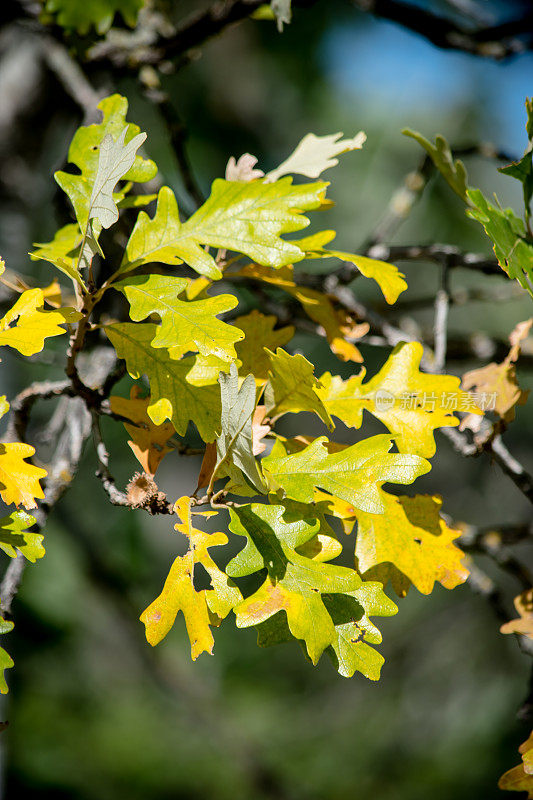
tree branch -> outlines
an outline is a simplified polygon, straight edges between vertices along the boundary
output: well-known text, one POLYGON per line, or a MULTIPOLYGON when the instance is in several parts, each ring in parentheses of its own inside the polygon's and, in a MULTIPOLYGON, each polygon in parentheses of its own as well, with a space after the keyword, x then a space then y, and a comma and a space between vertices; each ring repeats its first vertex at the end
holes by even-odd
POLYGON ((482 28, 472 31, 462 28, 452 20, 415 5, 397 0, 352 0, 354 5, 362 11, 397 23, 423 37, 439 48, 457 50, 497 60, 505 59, 524 52, 533 47, 533 12, 529 11, 521 17, 501 25, 482 28))

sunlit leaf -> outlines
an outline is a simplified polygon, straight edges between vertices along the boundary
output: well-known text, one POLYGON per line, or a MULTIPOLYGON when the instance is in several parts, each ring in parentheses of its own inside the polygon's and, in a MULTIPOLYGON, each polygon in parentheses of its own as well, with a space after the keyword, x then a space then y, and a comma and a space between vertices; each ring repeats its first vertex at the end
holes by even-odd
POLYGON ((218 295, 201 300, 182 300, 177 297, 187 286, 186 279, 152 274, 147 276, 130 277, 124 281, 112 285, 125 294, 130 304, 130 317, 136 321, 141 321, 155 313, 161 318, 161 325, 156 328, 156 334, 152 342, 152 348, 167 347, 172 357, 177 359, 189 351, 197 351, 206 356, 214 355, 226 361, 236 358, 234 343, 244 337, 241 330, 217 319, 216 315, 229 311, 237 305, 237 298, 232 295, 218 295))
POLYGON ((416 341, 397 345, 380 371, 370 380, 364 383, 365 370, 345 381, 327 372, 319 378, 321 386, 317 391, 329 413, 343 421, 348 426, 357 428, 361 427, 364 409, 369 412, 383 423, 395 437, 396 444, 400 452, 432 457, 436 449, 434 430, 441 427, 459 425, 459 419, 454 415, 454 411, 468 411, 472 413, 481 413, 470 395, 460 389, 460 379, 454 376, 422 373, 419 368, 423 352, 422 345, 416 341))
POLYGON ((382 497, 385 506, 383 514, 370 514, 357 510, 357 536, 355 552, 359 570, 365 579, 379 581, 385 585, 389 578, 398 596, 405 596, 411 583, 424 595, 432 592, 435 581, 439 581, 446 589, 453 589, 468 578, 468 569, 461 564, 464 554, 454 542, 462 532, 448 527, 440 515, 442 500, 439 496, 419 495, 413 497, 395 496, 383 492, 382 497))
POLYGON ((105 330, 119 357, 125 359, 129 374, 134 378, 138 378, 145 373, 150 383, 150 404, 147 408, 148 417, 158 426, 170 419, 179 435, 185 435, 189 421, 193 421, 204 441, 213 441, 219 428, 220 420, 220 394, 218 385, 197 387, 190 384, 186 378, 194 365, 194 358, 173 359, 166 348, 152 348, 152 342, 156 334, 157 326, 150 323, 145 324, 117 323, 106 327, 105 330))

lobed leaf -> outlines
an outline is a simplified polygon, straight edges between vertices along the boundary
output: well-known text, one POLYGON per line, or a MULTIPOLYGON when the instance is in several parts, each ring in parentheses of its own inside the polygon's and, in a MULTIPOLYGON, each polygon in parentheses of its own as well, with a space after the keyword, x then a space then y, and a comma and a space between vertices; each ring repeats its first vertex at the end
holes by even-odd
POLYGON ((364 383, 365 370, 345 381, 326 372, 320 379, 321 388, 316 390, 329 413, 343 421, 348 427, 361 428, 364 409, 384 423, 395 438, 395 442, 400 452, 432 457, 436 450, 434 430, 441 427, 459 425, 459 419, 452 413, 456 410, 482 414, 467 392, 460 390, 460 377, 422 373, 419 368, 423 352, 422 345, 416 341, 397 345, 380 371, 371 380, 364 383))
POLYGON ((179 435, 185 435, 189 422, 194 422, 202 439, 207 442, 213 441, 219 428, 220 416, 220 402, 219 391, 217 385, 205 386, 194 386, 188 382, 188 376, 194 365, 194 358, 190 357, 177 360, 166 349, 152 347, 152 342, 156 334, 157 326, 153 324, 116 323, 105 327, 105 331, 116 351, 119 358, 125 358, 128 373, 135 379, 145 374, 150 382, 151 401, 147 408, 148 415, 154 424, 160 425, 169 419, 179 435))
POLYGON ((462 532, 448 527, 440 515, 442 500, 439 496, 419 495, 414 497, 394 496, 383 492, 384 510, 383 514, 369 514, 356 509, 357 527, 357 536, 355 552, 358 568, 364 579, 380 581, 384 585, 390 580, 398 596, 405 596, 411 583, 423 594, 431 594, 436 580, 448 589, 453 589, 467 579, 469 571, 462 563, 465 554, 453 543, 462 532))
POLYGON ((289 497, 302 502, 313 502, 314 488, 320 488, 349 503, 356 509, 373 514, 380 514, 385 510, 384 494, 380 486, 387 482, 410 484, 419 476, 430 470, 430 464, 419 456, 388 452, 392 445, 392 438, 383 434, 368 438, 353 445, 328 453, 326 437, 320 437, 299 452, 287 455, 279 439, 269 456, 262 460, 263 470, 273 490, 280 489, 289 497))
POLYGON ((236 358, 234 344, 245 336, 242 331, 217 319, 217 315, 233 309, 239 303, 235 296, 226 294, 199 300, 182 300, 177 297, 187 288, 187 279, 153 274, 145 276, 130 277, 124 281, 113 284, 114 288, 122 292, 130 304, 130 318, 136 321, 144 320, 154 313, 160 317, 161 325, 156 328, 156 334, 152 342, 154 348, 167 347, 172 358, 177 359, 189 351, 198 351, 205 356, 215 356, 225 361, 230 361, 236 358))
POLYGON ((203 249, 203 245, 231 250, 247 255, 261 264, 279 267, 301 260, 304 256, 297 246, 281 238, 281 234, 300 230, 310 223, 304 212, 318 208, 323 200, 327 184, 322 182, 293 186, 291 178, 285 178, 275 183, 215 180, 210 197, 186 222, 181 223, 175 197, 171 189, 163 186, 159 193, 155 216, 152 220, 144 212, 140 213, 128 243, 120 271, 124 273, 148 263, 157 262, 175 265, 184 262, 201 274, 220 279, 221 272, 213 257, 203 249))
POLYGON ((81 314, 72 308, 66 308, 50 311, 42 310, 45 300, 43 290, 36 288, 24 291, 12 307, 0 320, 0 346, 9 346, 26 356, 31 356, 43 350, 45 339, 66 333, 65 329, 61 325, 74 322, 81 318, 81 314))

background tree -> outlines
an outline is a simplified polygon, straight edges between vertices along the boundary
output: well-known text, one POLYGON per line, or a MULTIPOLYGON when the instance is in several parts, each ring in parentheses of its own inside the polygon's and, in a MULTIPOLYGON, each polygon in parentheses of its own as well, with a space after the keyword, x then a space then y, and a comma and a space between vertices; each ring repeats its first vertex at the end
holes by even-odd
MULTIPOLYGON (((526 227, 467 191, 462 173, 444 147, 424 155, 398 133, 406 125, 419 128, 432 140, 442 131, 468 163, 471 184, 519 209, 528 204, 530 153, 514 171, 525 187, 494 169, 517 158, 523 148, 524 88, 517 77, 530 67, 531 17, 517 5, 488 5, 452 3, 416 9, 399 2, 372 3, 374 13, 412 29, 416 36, 383 26, 348 3, 293 3, 294 21, 279 34, 268 17, 268 9, 255 2, 231 2, 187 10, 186 5, 48 3, 8 3, 9 23, 2 38, 2 155, 4 291, 3 390, 11 402, 10 426, 3 440, 31 441, 47 471, 45 501, 35 513, 39 528, 46 523, 46 557, 26 572, 12 609, 26 557, 11 560, 0 593, 6 618, 13 612, 17 629, 6 646, 18 665, 11 676, 6 790, 81 797, 169 795, 340 797, 356 788, 364 796, 498 796, 496 777, 515 762, 513 752, 528 732, 527 723, 512 722, 514 707, 527 719, 531 698, 523 699, 529 665, 514 643, 496 633, 491 605, 511 632, 529 628, 512 624, 511 597, 532 586, 527 568, 531 483, 527 470, 528 407, 508 426, 523 393, 514 384, 515 369, 528 371, 531 352, 525 325, 506 341, 517 322, 528 320, 529 231, 526 227), (299 294, 245 272, 221 284, 240 304, 223 319, 230 324, 254 308, 277 317, 275 343, 314 362, 317 377, 329 372, 347 379, 358 371, 355 347, 363 354, 368 377, 378 375, 398 341, 415 362, 420 342, 426 346, 423 370, 468 376, 464 388, 489 394, 496 378, 506 391, 504 404, 468 429, 441 427, 432 471, 418 480, 413 493, 443 494, 446 525, 464 524, 460 547, 473 553, 466 586, 421 597, 413 588, 400 603, 400 615, 380 622, 388 665, 378 685, 341 680, 323 659, 316 671, 300 657, 297 646, 257 650, 254 632, 223 625, 217 633, 216 658, 190 663, 182 624, 154 652, 147 647, 137 616, 156 596, 178 546, 168 517, 111 507, 93 475, 96 468, 111 502, 169 512, 171 500, 190 493, 206 446, 193 436, 169 438, 175 452, 156 465, 169 443, 165 436, 141 463, 146 473, 157 472, 157 490, 144 478, 130 483, 139 465, 129 453, 121 422, 99 417, 127 417, 134 454, 139 420, 150 427, 141 401, 127 401, 130 385, 100 329, 91 331, 80 354, 74 337, 65 381, 64 336, 34 343, 35 316, 20 337, 36 352, 29 362, 10 349, 25 318, 8 315, 21 290, 30 291, 48 326, 76 323, 75 312, 58 311, 57 288, 49 287, 46 307, 31 287, 50 285, 50 267, 25 255, 34 241, 47 242, 59 226, 74 225, 67 177, 59 190, 50 178, 56 168, 68 175, 66 149, 79 123, 99 123, 97 104, 117 90, 130 101, 129 119, 149 133, 144 148, 160 168, 157 179, 149 162, 137 162, 135 178, 153 181, 139 190, 155 194, 163 183, 175 189, 182 215, 190 217, 209 195, 212 178, 223 177, 229 157, 253 151, 263 172, 272 172, 310 129, 319 134, 365 129, 369 139, 362 151, 342 156, 344 168, 324 174, 337 204, 321 227, 335 227, 343 248, 334 261, 321 258, 326 239, 307 241, 304 252, 316 256, 296 269, 299 294), (373 266, 350 253, 400 265, 410 288, 390 307, 373 281, 356 276, 373 266), (309 312, 314 292, 329 298, 339 332, 309 312), (456 199, 436 172, 435 163, 462 199, 456 199), (495 240, 499 264, 477 219, 495 240), (387 73, 376 77, 372 49, 387 73), (502 266, 523 284, 522 288, 502 274, 502 266), (455 69, 456 81, 436 82, 455 69)), ((99 236, 106 260, 93 259, 96 286, 108 277, 108 265, 119 264, 141 202, 136 187, 117 224, 99 236)), ((359 438, 327 379, 306 396, 326 421, 335 416, 335 441, 350 445, 359 438)), ((43 554, 37 528, 21 543, 26 520, 19 513, 4 538, 32 559, 43 554)), ((283 417, 277 434, 320 436, 327 430, 316 416, 283 417)), ((365 537, 373 513, 360 509, 356 550, 362 573, 372 568, 365 537)), ((115 297, 97 313, 100 324, 128 319, 128 304, 115 297)), ((72 147, 68 157, 88 180, 96 175, 98 162, 72 147)), ((277 355, 264 366, 274 392, 284 356, 277 355)), ((246 529, 245 511, 233 509, 232 534, 246 529)), ((391 574, 398 595, 406 593, 405 573, 391 574)), ((370 417, 364 436, 386 430, 370 417)), ((353 551, 354 543, 337 524, 336 536, 353 551)), ((187 529, 187 508, 181 503, 179 525, 187 529)), ((423 594, 433 587, 408 575, 423 594)), ((84 310, 75 297, 59 305, 84 310)), ((529 651, 528 636, 520 636, 521 649, 529 651)), ((39 256, 58 257, 41 245, 39 256)), ((222 511, 210 530, 221 530, 222 511)), ((354 567, 348 551, 342 564, 354 567)))

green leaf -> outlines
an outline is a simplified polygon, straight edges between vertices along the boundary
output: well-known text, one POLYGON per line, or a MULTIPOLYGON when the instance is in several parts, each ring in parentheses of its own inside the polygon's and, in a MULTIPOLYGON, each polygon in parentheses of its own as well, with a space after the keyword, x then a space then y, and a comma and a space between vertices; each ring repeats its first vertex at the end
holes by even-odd
POLYGON ((379 584, 365 584, 353 569, 324 563, 331 555, 322 558, 301 554, 304 547, 316 537, 322 523, 313 513, 313 506, 299 507, 301 516, 281 505, 266 505, 253 503, 230 510, 230 531, 247 539, 246 547, 227 565, 226 572, 233 577, 242 577, 266 568, 267 576, 261 587, 234 608, 238 627, 258 626, 258 643, 265 646, 296 638, 304 641, 309 658, 315 665, 326 648, 339 652, 340 657, 335 659, 341 675, 353 675, 356 669, 373 679, 377 679, 383 659, 367 644, 381 641, 379 633, 364 612, 388 615, 396 611, 395 605, 385 597, 379 584), (350 597, 361 597, 359 604, 350 597), (349 602, 349 617, 344 613, 349 602))
POLYGON ((402 133, 418 142, 429 155, 435 166, 445 179, 449 185, 464 201, 468 203, 468 196, 467 173, 464 164, 460 159, 454 160, 451 150, 443 136, 436 136, 435 146, 418 132, 408 129, 404 129, 402 133))
MULTIPOLYGON (((140 129, 136 124, 126 122, 128 103, 126 97, 116 94, 103 99, 97 106, 102 111, 103 117, 102 123, 79 127, 73 138, 68 153, 68 160, 80 169, 81 175, 75 175, 61 171, 55 173, 55 180, 68 195, 73 205, 80 228, 84 231, 88 220, 91 198, 99 169, 102 144, 109 135, 116 143, 124 129, 127 126, 123 144, 127 147, 140 133, 140 129)), ((157 168, 153 161, 136 155, 130 167, 121 177, 129 181, 144 182, 153 178, 157 172, 157 168)), ((104 154, 103 169, 107 158, 104 154)))
POLYGON ((237 305, 238 301, 235 296, 226 294, 193 301, 177 299, 179 295, 186 289, 188 284, 187 279, 153 274, 152 275, 131 277, 121 282, 113 284, 113 288, 123 292, 130 304, 130 317, 135 321, 142 321, 155 312, 161 318, 161 324, 158 328, 151 347, 158 348, 164 347, 169 348, 170 355, 176 359, 188 351, 198 351, 205 356, 215 356, 229 362, 237 357, 234 344, 245 336, 242 331, 217 319, 216 315, 229 311, 237 305))
POLYGON ((109 30, 117 13, 120 13, 127 25, 135 27, 139 10, 143 7, 145 0, 82 0, 45 0, 45 11, 56 16, 57 24, 66 29, 74 29, 79 33, 83 35, 87 34, 91 27, 95 28, 98 34, 103 35, 109 30))
POLYGON ((296 413, 306 411, 316 413, 329 428, 333 429, 334 425, 316 390, 320 385, 314 374, 314 366, 301 354, 291 355, 279 347, 275 353, 267 350, 271 367, 269 381, 265 390, 265 397, 266 415, 272 417, 289 412, 296 413))
POLYGON ((29 254, 32 260, 42 259, 51 263, 61 271, 84 288, 86 288, 82 278, 77 270, 77 263, 79 254, 79 250, 83 237, 78 224, 68 224, 57 231, 52 241, 47 243, 35 243, 34 246, 38 249, 29 254))
POLYGON ((363 582, 359 589, 344 595, 333 595, 323 600, 335 626, 335 637, 327 652, 339 673, 345 677, 352 677, 357 670, 371 680, 378 681, 385 658, 369 645, 382 643, 382 635, 370 620, 370 616, 391 616, 397 613, 398 609, 395 603, 386 596, 381 583, 375 582, 363 582))
POLYGON ((528 145, 522 159, 499 169, 500 172, 509 176, 513 177, 521 182, 523 186, 523 191, 526 219, 530 217, 530 205, 533 194, 533 98, 526 98, 526 111, 527 115, 526 130, 528 138, 528 145))
MULTIPOLYGON (((8 691, 8 687, 6 682, 4 673, 6 669, 12 668, 14 665, 13 659, 11 657, 4 649, 0 647, 0 693, 5 695, 8 691)), ((0 634, 6 634, 13 630, 15 624, 11 621, 5 620, 1 615, 0 617, 0 634)))
POLYGON ((283 447, 278 440, 271 454, 261 462, 266 478, 271 480, 273 489, 281 488, 287 496, 302 502, 313 502, 314 487, 320 488, 349 503, 355 508, 375 514, 383 513, 384 508, 382 484, 387 482, 410 484, 419 476, 430 471, 430 463, 420 456, 388 452, 393 444, 390 436, 382 434, 361 441, 356 444, 328 454, 326 437, 319 437, 301 451, 293 454, 283 455, 283 447))
POLYGON ((248 375, 239 389, 239 378, 236 366, 232 362, 229 375, 220 372, 219 380, 221 395, 221 433, 217 440, 217 460, 211 482, 210 489, 216 477, 229 476, 235 493, 239 489, 249 495, 249 486, 242 487, 242 476, 244 476, 250 486, 258 493, 264 493, 266 489, 265 482, 253 453, 252 436, 252 417, 256 403, 256 387, 253 375, 248 375))
POLYGON ((366 136, 361 130, 357 135, 350 139, 343 140, 341 132, 335 134, 320 136, 310 133, 303 138, 292 153, 280 166, 268 173, 267 177, 268 181, 274 181, 287 174, 299 174, 311 178, 317 178, 326 170, 338 164, 338 155, 361 148, 366 140, 366 136))
POLYGON ((154 349, 151 343, 157 331, 157 326, 153 324, 118 323, 106 327, 105 331, 120 358, 124 358, 130 375, 136 379, 145 373, 150 383, 151 403, 148 407, 147 413, 156 425, 162 424, 166 419, 170 419, 179 435, 185 435, 189 422, 193 420, 204 442, 210 442, 214 440, 220 424, 220 399, 218 386, 192 386, 186 378, 196 362, 193 357, 176 360, 164 348, 154 349))
POLYGON ((175 265, 184 262, 201 274, 220 279, 221 272, 212 256, 203 249, 202 245, 232 250, 249 256, 260 264, 278 267, 302 260, 304 254, 297 246, 281 238, 281 234, 301 230, 310 223, 303 212, 318 208, 323 200, 327 184, 322 182, 293 186, 291 177, 274 183, 215 180, 208 200, 184 223, 180 221, 176 199, 171 189, 163 186, 159 193, 156 213, 153 219, 141 211, 128 243, 120 271, 126 272, 148 263, 157 262, 175 265))
POLYGON ((24 511, 16 511, 0 519, 0 548, 13 559, 17 556, 17 549, 30 561, 33 563, 38 559, 44 556, 45 552, 42 542, 44 537, 40 534, 26 530, 35 524, 35 518, 24 511))
POLYGON ((467 193, 473 207, 467 210, 467 214, 482 225, 493 244, 494 251, 500 265, 510 278, 517 280, 523 288, 533 296, 533 246, 525 240, 525 228, 521 219, 517 217, 511 209, 505 209, 497 208, 488 202, 480 190, 471 190, 467 193))

